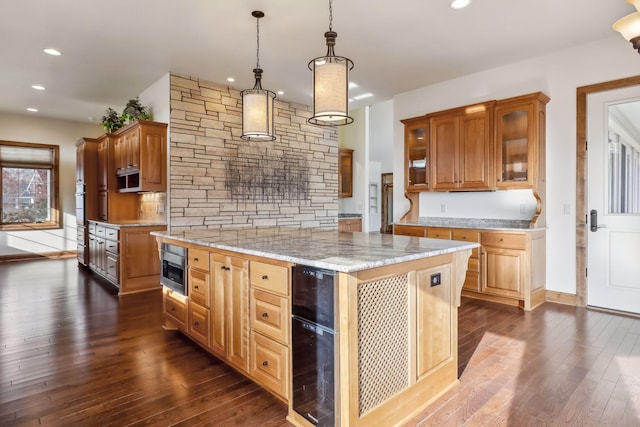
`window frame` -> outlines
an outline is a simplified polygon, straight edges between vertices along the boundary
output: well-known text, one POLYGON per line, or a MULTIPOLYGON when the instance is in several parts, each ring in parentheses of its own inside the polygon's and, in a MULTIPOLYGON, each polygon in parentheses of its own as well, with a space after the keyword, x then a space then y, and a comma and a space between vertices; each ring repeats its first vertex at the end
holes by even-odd
MULTIPOLYGON (((50 220, 46 222, 3 223, 2 215, 3 207, 0 202, 0 231, 61 229, 61 220, 59 198, 60 197, 59 184, 60 178, 59 174, 60 150, 58 145, 0 140, 0 146, 5 146, 24 147, 34 149, 43 149, 52 150, 53 154, 53 161, 51 170, 50 220)), ((0 157, 0 193, 4 196, 2 177, 2 170, 5 168, 19 168, 42 169, 47 168, 40 164, 36 164, 25 162, 13 162, 5 164, 0 157)))

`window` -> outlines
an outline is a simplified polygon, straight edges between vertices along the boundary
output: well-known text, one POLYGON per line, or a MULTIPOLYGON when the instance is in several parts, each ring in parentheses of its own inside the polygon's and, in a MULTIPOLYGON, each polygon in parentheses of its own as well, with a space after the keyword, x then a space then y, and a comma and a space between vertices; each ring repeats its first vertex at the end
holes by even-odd
POLYGON ((58 177, 59 147, 53 145, 0 141, 0 187, 2 191, 2 204, 0 208, 0 229, 36 229, 59 228, 58 193, 58 177))

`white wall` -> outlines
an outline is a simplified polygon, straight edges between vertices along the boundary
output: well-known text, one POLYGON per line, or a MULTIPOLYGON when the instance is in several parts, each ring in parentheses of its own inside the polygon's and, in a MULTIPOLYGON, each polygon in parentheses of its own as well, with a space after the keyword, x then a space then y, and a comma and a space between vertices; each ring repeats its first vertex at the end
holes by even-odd
POLYGON ((147 106, 151 115, 152 120, 155 121, 165 123, 170 123, 170 74, 167 73, 142 92, 139 96, 142 105, 147 106))
POLYGON ((393 139, 393 130, 394 126, 393 119, 393 99, 370 106, 369 112, 369 131, 370 135, 369 142, 370 161, 380 163, 380 173, 389 173, 393 172, 393 151, 392 147, 393 139))
MULTIPOLYGON (((354 150, 353 155, 353 197, 349 198, 339 198, 339 213, 364 213, 364 201, 367 193, 368 185, 368 176, 366 172, 367 164, 365 126, 365 108, 349 111, 355 122, 347 126, 342 126, 338 128, 338 134, 339 148, 349 148, 354 150)), ((366 218, 363 217, 363 223, 366 218)))
POLYGON ((59 182, 59 194, 62 228, 53 230, 29 231, 0 231, 0 255, 8 255, 30 253, 45 253, 76 249, 75 196, 75 181, 76 159, 75 142, 82 137, 97 137, 103 133, 101 126, 97 124, 40 118, 35 115, 21 115, 0 113, 0 140, 60 145, 59 182))
MULTIPOLYGON (((552 99, 547 106, 547 279, 547 289, 575 294, 575 259, 576 139, 576 88, 582 86, 640 74, 640 57, 623 38, 612 32, 612 37, 540 57, 410 91, 395 96, 393 116, 394 130, 394 186, 402 189, 404 184, 403 151, 403 128, 399 120, 454 107, 492 99, 500 99, 543 90, 552 99), (564 214, 566 204, 570 213, 564 214)), ((394 193, 394 219, 399 219, 409 207, 400 190, 394 193)), ((471 202, 467 205, 473 208, 473 195, 469 194, 471 202)), ((461 194, 455 197, 465 197, 461 194)))

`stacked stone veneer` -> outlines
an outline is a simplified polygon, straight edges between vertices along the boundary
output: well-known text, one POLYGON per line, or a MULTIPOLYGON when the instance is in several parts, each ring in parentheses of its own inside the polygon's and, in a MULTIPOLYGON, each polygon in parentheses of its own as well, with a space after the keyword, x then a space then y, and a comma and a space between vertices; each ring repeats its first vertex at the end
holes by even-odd
POLYGON ((309 125, 306 120, 313 114, 308 106, 276 100, 274 111, 276 140, 268 142, 249 142, 241 140, 242 112, 240 90, 194 78, 171 74, 170 79, 171 96, 170 143, 170 163, 169 224, 172 231, 251 226, 286 226, 336 228, 338 208, 337 190, 338 138, 336 129, 309 125), (279 163, 280 158, 293 175, 284 177, 289 181, 284 187, 281 179, 266 179, 273 175, 271 167, 279 163), (252 177, 241 176, 251 169, 252 177), (253 161, 255 168, 246 168, 253 161), (239 177, 241 183, 230 181, 239 177))

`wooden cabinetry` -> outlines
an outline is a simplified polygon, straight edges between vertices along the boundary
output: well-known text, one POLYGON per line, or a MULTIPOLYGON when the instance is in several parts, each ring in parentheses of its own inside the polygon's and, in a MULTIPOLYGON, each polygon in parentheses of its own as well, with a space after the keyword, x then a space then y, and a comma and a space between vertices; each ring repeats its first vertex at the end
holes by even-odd
POLYGON ((357 232, 362 232, 362 218, 340 218, 338 221, 338 231, 357 232))
POLYGON ((196 340, 206 347, 211 347, 211 332, 210 321, 211 317, 210 308, 210 294, 211 280, 209 256, 208 251, 193 249, 188 251, 187 272, 187 285, 188 289, 187 293, 189 302, 187 307, 188 317, 188 323, 187 332, 196 340))
POLYGON ((407 192, 420 191, 425 191, 429 189, 428 181, 429 175, 428 146, 429 148, 429 120, 425 116, 404 120, 400 121, 404 124, 405 146, 405 187, 407 192))
POLYGON ((541 93, 506 99, 497 102, 495 110, 496 136, 495 146, 496 158, 497 187, 501 189, 518 188, 534 188, 538 183, 539 178, 544 179, 545 151, 545 125, 546 103, 550 100, 547 96, 541 93))
POLYGON ((117 190, 117 178, 114 165, 115 160, 114 149, 114 139, 109 135, 104 135, 98 140, 97 159, 97 185, 98 189, 97 214, 97 219, 107 222, 117 222, 117 221, 134 219, 138 217, 138 198, 136 194, 120 194, 117 190))
POLYGON ((545 230, 527 231, 501 231, 394 224, 394 234, 481 243, 481 248, 473 249, 467 265, 465 280, 463 286, 463 295, 519 306, 528 311, 545 302, 545 283, 546 279, 545 266, 545 230))
POLYGON ((165 287, 163 290, 163 311, 166 318, 176 327, 182 330, 186 330, 187 318, 187 301, 185 296, 165 287))
POLYGON ((132 123, 117 131, 113 134, 114 144, 114 163, 115 171, 117 178, 119 192, 166 191, 166 158, 167 154, 166 139, 167 124, 140 120, 132 123))
POLYGON ((125 226, 93 221, 89 221, 89 267, 96 273, 102 276, 115 285, 119 287, 119 294, 124 294, 160 288, 159 281, 160 264, 157 245, 154 237, 148 234, 152 231, 166 231, 166 226, 125 226))
POLYGON ((290 394, 289 385, 290 379, 289 364, 290 321, 289 274, 289 267, 285 265, 270 264, 251 260, 250 271, 251 294, 250 299, 251 352, 250 375, 264 386, 285 400, 289 399, 290 394))
POLYGON ((493 103, 486 103, 453 110, 430 117, 431 177, 431 189, 436 190, 486 190, 494 188, 492 152, 491 146, 492 112, 493 103))
POLYGON ((353 149, 339 148, 338 178, 338 197, 343 198, 352 197, 353 189, 353 149))
POLYGON ((98 145, 97 140, 89 138, 82 138, 76 144, 76 180, 75 207, 77 231, 77 255, 78 263, 83 266, 89 266, 89 258, 90 248, 88 228, 88 219, 97 219, 97 195, 96 186, 97 176, 96 174, 97 152, 98 145))

